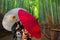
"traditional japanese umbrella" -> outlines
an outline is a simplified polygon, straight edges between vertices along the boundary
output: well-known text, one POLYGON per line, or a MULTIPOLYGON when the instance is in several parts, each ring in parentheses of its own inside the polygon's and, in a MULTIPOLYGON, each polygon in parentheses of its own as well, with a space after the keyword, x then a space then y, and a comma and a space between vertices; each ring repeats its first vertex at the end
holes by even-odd
POLYGON ((41 38, 40 26, 38 22, 35 17, 31 15, 28 11, 22 9, 18 11, 18 16, 21 22, 24 27, 33 37, 37 38, 41 38))
POLYGON ((36 38, 40 38, 41 37, 40 26, 38 22, 35 17, 30 14, 29 12, 24 9, 20 8, 17 8, 13 9, 7 12, 4 17, 2 21, 2 24, 5 29, 9 31, 13 31, 11 29, 15 22, 20 21, 24 27, 32 36, 36 38))
POLYGON ((11 29, 15 22, 19 21, 18 16, 18 10, 22 8, 14 8, 16 9, 12 9, 7 12, 4 16, 2 22, 3 28, 7 30, 8 31, 13 31, 11 29))

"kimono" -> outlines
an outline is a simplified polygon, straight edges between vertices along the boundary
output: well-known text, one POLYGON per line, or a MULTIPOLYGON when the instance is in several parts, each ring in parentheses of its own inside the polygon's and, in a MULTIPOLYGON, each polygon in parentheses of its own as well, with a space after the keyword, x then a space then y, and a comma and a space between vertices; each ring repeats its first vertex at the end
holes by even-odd
MULTIPOLYGON (((24 29, 23 25, 20 24, 20 21, 16 22, 12 27, 12 29, 13 39, 18 40, 22 40, 22 29, 24 29), (16 30, 16 27, 19 23, 19 28, 20 29, 16 30)), ((31 38, 27 38, 27 40, 31 40, 31 38)))
POLYGON ((17 22, 12 26, 12 30, 13 38, 16 39, 18 35, 19 34, 21 39, 22 33, 21 29, 22 30, 23 29, 23 25, 20 24, 20 21, 17 22), (17 25, 21 26, 17 29, 19 30, 16 30, 16 27, 17 25), (21 33, 19 33, 19 32, 20 32, 21 33))

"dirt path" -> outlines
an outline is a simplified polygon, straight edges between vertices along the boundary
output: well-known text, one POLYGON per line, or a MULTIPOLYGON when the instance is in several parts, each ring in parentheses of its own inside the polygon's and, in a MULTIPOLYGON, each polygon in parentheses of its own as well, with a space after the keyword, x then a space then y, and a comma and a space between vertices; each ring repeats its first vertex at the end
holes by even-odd
POLYGON ((2 38, 0 38, 0 40, 13 40, 12 35, 8 35, 2 38))

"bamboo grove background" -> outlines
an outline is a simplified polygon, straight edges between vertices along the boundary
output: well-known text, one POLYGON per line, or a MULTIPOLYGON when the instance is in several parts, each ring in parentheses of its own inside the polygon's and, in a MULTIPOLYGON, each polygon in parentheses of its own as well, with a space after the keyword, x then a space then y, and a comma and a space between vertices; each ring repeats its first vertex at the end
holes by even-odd
MULTIPOLYGON (((32 15, 35 16, 39 21, 41 25, 41 23, 43 23, 42 32, 43 32, 43 35, 46 35, 46 38, 50 40, 60 40, 60 36, 59 33, 60 33, 60 30, 56 30, 56 31, 51 31, 52 28, 55 30, 56 27, 58 29, 58 26, 55 26, 55 24, 60 24, 60 0, 0 0, 0 14, 4 14, 10 10, 15 8, 23 8, 29 11, 32 15), (44 22, 47 21, 46 19, 48 18, 49 23, 48 23, 49 25, 48 26, 47 25, 46 26, 44 22), (46 14, 48 14, 49 16, 46 17, 46 14), (49 26, 50 26, 50 29, 49 26), (55 28, 52 27, 55 27, 55 28), (59 31, 59 32, 56 32, 59 31), (49 17, 49 16, 51 16, 49 17), (50 17, 52 17, 50 18, 50 17), (57 35, 56 35, 57 34, 57 35)), ((5 32, 0 30, 0 34, 2 34, 2 32, 5 32)), ((42 38, 42 40, 46 40, 42 38)), ((59 28, 60 28, 60 25, 59 25, 59 28)), ((0 16, 2 16, 0 15, 0 16)), ((2 18, 1 19, 2 19, 2 18)), ((1 21, 1 20, 0 20, 1 21)), ((45 37, 45 36, 44 36, 45 37)))
POLYGON ((46 21, 46 16, 44 15, 48 14, 52 17, 52 21, 56 24, 60 23, 60 0, 0 0, 0 13, 4 14, 11 9, 16 8, 22 8, 27 9, 31 14, 32 12, 32 16, 33 15, 37 18, 38 18, 41 24, 42 21, 46 21))

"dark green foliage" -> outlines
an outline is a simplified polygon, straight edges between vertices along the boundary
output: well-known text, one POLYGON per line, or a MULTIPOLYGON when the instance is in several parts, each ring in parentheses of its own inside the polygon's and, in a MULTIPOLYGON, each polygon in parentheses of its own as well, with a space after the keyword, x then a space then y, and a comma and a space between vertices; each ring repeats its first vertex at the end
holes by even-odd
POLYGON ((60 0, 0 0, 0 13, 5 13, 11 9, 16 8, 23 8, 27 10, 34 16, 38 19, 39 19, 39 22, 46 21, 46 14, 48 14, 53 18, 51 20, 55 22, 53 23, 60 23, 60 17, 59 19, 60 15, 60 0))

